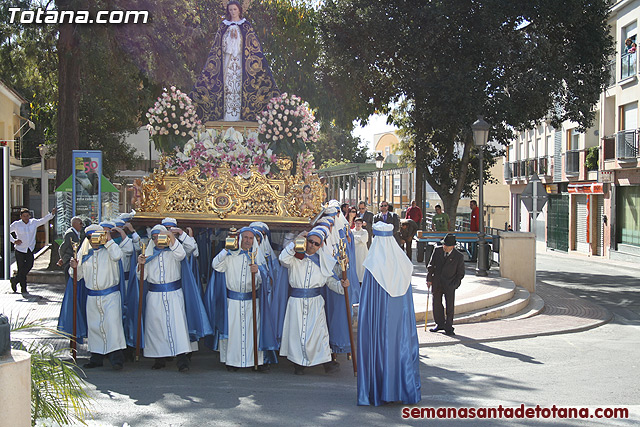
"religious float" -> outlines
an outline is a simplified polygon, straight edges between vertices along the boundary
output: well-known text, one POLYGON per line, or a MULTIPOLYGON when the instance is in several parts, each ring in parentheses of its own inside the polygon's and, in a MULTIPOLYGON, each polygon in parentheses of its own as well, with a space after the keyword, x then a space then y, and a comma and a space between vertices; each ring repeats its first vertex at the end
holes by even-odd
POLYGON ((198 227, 239 227, 254 221, 266 222, 273 228, 290 230, 307 226, 321 213, 326 187, 315 172, 312 155, 306 146, 317 140, 318 127, 308 105, 297 96, 280 92, 276 85, 258 39, 250 23, 240 16, 227 14, 217 32, 203 71, 188 95, 174 87, 167 88, 147 114, 149 133, 161 155, 158 167, 148 176, 134 183, 135 193, 133 202, 136 210, 136 223, 148 225, 158 223, 163 217, 172 217, 182 223, 198 227))

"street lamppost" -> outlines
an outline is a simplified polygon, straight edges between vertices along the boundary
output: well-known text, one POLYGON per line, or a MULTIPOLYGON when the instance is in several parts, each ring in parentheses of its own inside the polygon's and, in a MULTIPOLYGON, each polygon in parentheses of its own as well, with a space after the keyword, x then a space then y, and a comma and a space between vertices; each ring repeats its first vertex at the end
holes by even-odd
POLYGON ((383 169, 384 165, 385 158, 381 155, 383 154, 379 152, 375 159, 376 167, 378 171, 377 187, 377 206, 379 210, 380 201, 381 185, 381 170, 383 169))
POLYGON ((473 132, 474 142, 478 150, 479 158, 479 228, 478 239, 477 266, 476 275, 486 277, 488 268, 487 243, 485 239, 484 224, 483 176, 483 151, 488 139, 489 131, 491 126, 479 116, 477 121, 473 123, 471 127, 473 132))

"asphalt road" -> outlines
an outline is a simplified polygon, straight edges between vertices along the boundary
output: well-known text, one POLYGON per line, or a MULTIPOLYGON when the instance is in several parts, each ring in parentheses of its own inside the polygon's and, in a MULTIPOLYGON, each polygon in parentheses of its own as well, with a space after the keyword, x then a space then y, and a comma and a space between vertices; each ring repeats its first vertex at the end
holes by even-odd
MULTIPOLYGON (((631 419, 546 419, 436 420, 439 425, 640 425, 640 295, 638 291, 640 269, 633 265, 610 265, 587 258, 581 259, 551 252, 538 253, 538 280, 563 288, 603 305, 615 314, 611 323, 585 332, 488 343, 421 348, 422 401, 417 407, 510 407, 528 406, 589 408, 591 416, 597 407, 627 408, 631 419)), ((321 368, 309 369, 305 376, 293 375, 293 366, 284 359, 266 375, 249 371, 229 372, 218 362, 216 353, 204 350, 194 355, 191 371, 182 375, 171 365, 161 371, 152 371, 148 360, 128 365, 119 373, 106 368, 88 371, 89 392, 95 400, 92 410, 95 419, 116 426, 127 422, 132 426, 280 425, 285 426, 316 425, 423 425, 431 420, 406 420, 402 418, 402 405, 395 404, 378 407, 357 407, 356 402, 356 383, 349 365, 342 359, 342 371, 335 375, 325 375, 321 368)))

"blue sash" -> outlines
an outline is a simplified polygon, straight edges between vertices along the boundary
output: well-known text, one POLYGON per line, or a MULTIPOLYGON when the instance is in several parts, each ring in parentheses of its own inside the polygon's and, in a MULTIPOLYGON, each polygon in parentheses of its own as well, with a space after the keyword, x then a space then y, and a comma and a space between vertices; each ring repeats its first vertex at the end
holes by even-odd
POLYGON ((149 283, 149 291, 152 292, 168 292, 175 291, 179 289, 181 289, 181 280, 180 280, 168 283, 160 284, 149 283))
POLYGON ((321 294, 322 288, 292 288, 291 286, 289 294, 290 297, 299 298, 310 298, 322 295, 321 294))
POLYGON ((105 289, 99 290, 87 289, 87 295, 90 296, 105 296, 110 294, 116 292, 120 291, 120 286, 119 284, 105 289))
MULTIPOLYGON (((227 289, 227 298, 234 300, 246 301, 247 300, 252 300, 252 292, 238 292, 227 289)), ((260 297, 259 293, 259 289, 260 288, 256 289, 256 298, 260 297)))

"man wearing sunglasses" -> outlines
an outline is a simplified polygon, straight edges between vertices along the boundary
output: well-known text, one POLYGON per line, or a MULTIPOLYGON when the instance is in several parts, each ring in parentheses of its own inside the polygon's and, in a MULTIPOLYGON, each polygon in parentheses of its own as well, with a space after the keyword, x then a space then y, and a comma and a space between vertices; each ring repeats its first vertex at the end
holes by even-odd
POLYGON ((393 225, 393 235, 398 243, 400 244, 399 230, 400 226, 400 221, 398 215, 393 212, 389 212, 389 203, 383 200, 379 206, 379 213, 374 216, 373 222, 374 224, 381 221, 385 223, 393 225))
POLYGON ((306 249, 304 253, 295 253, 293 241, 282 252, 279 258, 283 266, 289 269, 289 281, 290 289, 284 321, 280 355, 285 356, 295 364, 295 374, 303 376, 305 367, 323 364, 326 373, 336 372, 339 368, 339 363, 331 361, 331 352, 324 300, 321 294, 323 286, 327 285, 331 291, 342 294, 349 285, 349 280, 340 280, 332 272, 337 260, 322 250, 325 233, 317 227, 308 232, 299 233, 298 238, 306 238, 306 249))

